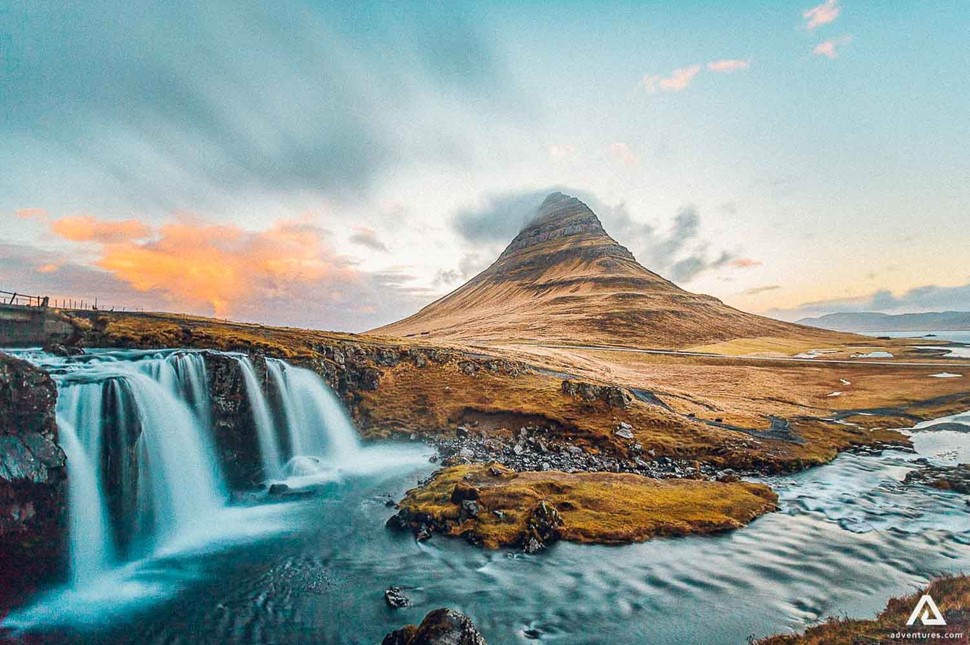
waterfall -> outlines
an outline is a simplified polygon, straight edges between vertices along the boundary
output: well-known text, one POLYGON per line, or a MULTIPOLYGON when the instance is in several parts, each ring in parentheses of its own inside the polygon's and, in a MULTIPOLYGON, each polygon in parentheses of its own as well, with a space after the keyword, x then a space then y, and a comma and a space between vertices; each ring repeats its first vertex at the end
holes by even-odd
MULTIPOLYGON (((67 456, 71 576, 75 587, 90 582, 114 567, 157 552, 163 547, 210 525, 227 504, 228 493, 216 450, 212 408, 204 352, 170 351, 152 352, 105 352, 81 359, 44 357, 41 364, 50 369, 58 386, 57 418, 61 443, 67 456)), ((338 398, 315 372, 272 359, 267 359, 268 377, 262 386, 250 359, 244 355, 228 354, 238 362, 266 479, 312 474, 324 467, 335 467, 360 449, 356 433, 338 398)))
POLYGON ((290 449, 290 474, 306 474, 307 460, 327 457, 336 462, 346 458, 359 450, 359 441, 353 426, 343 407, 333 392, 317 374, 310 370, 293 366, 282 361, 267 359, 268 373, 279 395, 290 449), (295 472, 293 466, 299 467, 295 472))
POLYGON ((206 523, 225 504, 226 492, 212 443, 205 366, 201 355, 178 353, 131 361, 105 360, 77 366, 76 370, 57 375, 59 394, 57 412, 59 433, 68 463, 70 556, 73 584, 84 584, 126 558, 152 552, 167 541, 206 523))
POLYGON ((207 439, 210 430, 200 424, 194 411, 172 391, 143 374, 132 374, 128 380, 136 406, 136 413, 142 429, 138 454, 138 471, 147 487, 139 486, 144 502, 139 508, 138 527, 151 525, 154 529, 150 536, 143 533, 140 537, 146 541, 146 550, 155 547, 158 541, 174 538, 180 531, 204 524, 223 503, 225 492, 215 457, 207 439))
POLYGON ((273 479, 281 476, 283 468, 282 458, 273 418, 265 395, 259 383, 252 363, 248 357, 241 357, 238 362, 242 373, 260 448, 263 471, 266 478, 273 479))
POLYGON ((113 559, 113 550, 109 537, 108 517, 100 468, 95 467, 100 455, 101 433, 92 430, 101 422, 101 383, 77 384, 62 391, 59 396, 57 420, 60 440, 70 468, 68 483, 68 515, 70 539, 69 554, 72 581, 77 585, 88 581, 106 568, 113 559))

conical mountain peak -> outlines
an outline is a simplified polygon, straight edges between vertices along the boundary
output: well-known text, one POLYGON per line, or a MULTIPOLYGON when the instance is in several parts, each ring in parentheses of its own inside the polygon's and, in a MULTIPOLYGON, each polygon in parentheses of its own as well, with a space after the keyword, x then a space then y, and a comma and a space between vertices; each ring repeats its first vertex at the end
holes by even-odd
POLYGON ((493 343, 526 342, 647 347, 689 347, 736 338, 760 336, 784 337, 805 335, 805 328, 738 311, 709 296, 689 293, 637 263, 632 253, 608 235, 596 214, 581 200, 557 191, 548 195, 530 220, 492 265, 451 293, 405 319, 372 331, 383 336, 426 336, 448 341, 493 343))
POLYGON ((499 258, 499 261, 527 248, 554 243, 566 249, 571 246, 587 248, 587 255, 591 246, 599 247, 602 254, 633 260, 633 255, 609 236, 604 229, 598 217, 585 203, 578 199, 560 192, 555 192, 546 197, 534 217, 513 240, 499 258))

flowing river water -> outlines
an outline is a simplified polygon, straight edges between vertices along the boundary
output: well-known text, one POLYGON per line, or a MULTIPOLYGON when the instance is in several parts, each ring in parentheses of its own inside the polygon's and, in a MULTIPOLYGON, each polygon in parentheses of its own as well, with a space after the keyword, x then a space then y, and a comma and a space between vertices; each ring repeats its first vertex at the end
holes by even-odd
POLYGON ((561 543, 538 555, 484 550, 438 536, 423 544, 383 526, 393 511, 387 504, 434 470, 428 449, 410 444, 360 445, 331 392, 311 373, 280 363, 270 366, 268 380, 278 389, 284 410, 269 410, 246 376, 266 473, 310 494, 294 499, 259 498, 230 503, 208 435, 202 358, 194 352, 99 352, 78 361, 27 356, 53 370, 60 389, 59 424, 71 465, 72 580, 45 592, 5 619, 6 635, 40 642, 279 643, 379 643, 384 634, 443 605, 469 614, 490 643, 744 643, 748 637, 799 629, 830 616, 873 616, 890 596, 902 594, 940 574, 970 571, 970 516, 965 496, 901 482, 920 456, 938 464, 970 463, 970 413, 919 426, 913 435, 918 454, 890 450, 880 455, 844 454, 828 465, 796 475, 763 479, 780 494, 781 509, 738 531, 715 536, 662 539, 617 548, 561 543), (142 459, 128 509, 110 508, 92 461, 99 441, 116 440, 133 418, 142 428, 134 458, 142 459), (400 586, 413 601, 411 608, 392 610, 382 600, 385 587, 400 586), (108 404, 111 414, 93 411, 108 404))

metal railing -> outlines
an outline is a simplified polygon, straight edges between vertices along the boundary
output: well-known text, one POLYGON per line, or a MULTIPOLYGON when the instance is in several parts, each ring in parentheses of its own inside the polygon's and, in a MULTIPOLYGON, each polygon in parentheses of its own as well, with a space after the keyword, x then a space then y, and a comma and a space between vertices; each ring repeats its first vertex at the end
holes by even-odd
POLYGON ((15 305, 29 307, 47 307, 49 304, 49 297, 45 296, 36 296, 14 292, 8 292, 0 290, 0 303, 11 305, 15 305))

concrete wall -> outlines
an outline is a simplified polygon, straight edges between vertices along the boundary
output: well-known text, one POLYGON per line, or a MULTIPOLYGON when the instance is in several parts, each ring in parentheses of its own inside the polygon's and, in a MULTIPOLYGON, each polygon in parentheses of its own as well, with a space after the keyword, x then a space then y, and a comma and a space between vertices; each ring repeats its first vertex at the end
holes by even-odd
POLYGON ((0 304, 0 347, 21 347, 42 346, 50 342, 59 343, 67 342, 75 336, 75 329, 69 322, 50 309, 37 307, 27 307, 16 305, 0 304))

